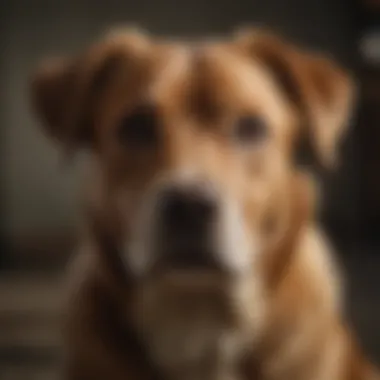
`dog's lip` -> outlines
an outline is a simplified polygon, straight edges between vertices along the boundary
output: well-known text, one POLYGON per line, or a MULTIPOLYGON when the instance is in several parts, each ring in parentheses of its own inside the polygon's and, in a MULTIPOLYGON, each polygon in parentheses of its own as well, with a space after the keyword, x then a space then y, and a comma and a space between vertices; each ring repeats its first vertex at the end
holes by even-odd
POLYGON ((203 239, 199 240, 195 240, 191 241, 187 240, 181 241, 170 241, 158 247, 156 256, 162 265, 182 268, 204 268, 213 267, 217 265, 216 259, 217 255, 212 245, 203 239))
MULTIPOLYGON (((205 253, 203 258, 194 258, 180 257, 184 254, 182 253, 173 253, 158 260, 156 266, 165 270, 174 270, 180 272, 195 272, 215 270, 219 267, 216 262, 212 257, 210 253, 205 253)), ((191 256, 191 253, 187 253, 187 255, 191 256)))
POLYGON ((212 252, 204 251, 200 254, 192 256, 193 251, 191 250, 183 251, 185 250, 176 250, 174 251, 164 251, 160 254, 153 267, 153 273, 160 275, 163 274, 172 273, 178 276, 191 276, 217 274, 222 272, 222 268, 214 258, 215 256, 212 252))
POLYGON ((224 271, 197 268, 185 269, 163 268, 157 269, 149 275, 149 280, 159 281, 162 285, 166 285, 172 288, 177 288, 186 289, 191 291, 202 290, 210 288, 220 288, 224 286, 227 278, 225 275, 224 271))

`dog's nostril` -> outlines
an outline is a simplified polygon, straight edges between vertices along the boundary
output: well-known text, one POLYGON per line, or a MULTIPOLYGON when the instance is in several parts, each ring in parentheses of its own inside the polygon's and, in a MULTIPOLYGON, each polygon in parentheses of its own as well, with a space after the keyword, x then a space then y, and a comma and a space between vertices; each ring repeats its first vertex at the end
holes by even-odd
POLYGON ((203 224, 208 222, 212 216, 216 208, 215 201, 211 195, 201 190, 193 189, 186 189, 172 188, 174 189, 169 189, 164 193, 162 201, 163 203, 163 210, 162 208, 164 223, 173 229, 187 228, 192 228, 201 227, 203 224))

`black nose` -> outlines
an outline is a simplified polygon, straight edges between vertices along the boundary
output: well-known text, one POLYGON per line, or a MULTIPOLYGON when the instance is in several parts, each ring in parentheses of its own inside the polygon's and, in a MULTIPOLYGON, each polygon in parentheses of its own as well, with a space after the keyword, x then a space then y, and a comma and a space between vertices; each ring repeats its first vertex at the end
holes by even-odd
POLYGON ((182 187, 174 186, 165 190, 162 196, 162 216, 164 226, 173 232, 183 232, 187 234, 192 234, 201 233, 212 220, 216 211, 216 201, 215 197, 211 191, 205 187, 195 185, 191 187, 182 187))

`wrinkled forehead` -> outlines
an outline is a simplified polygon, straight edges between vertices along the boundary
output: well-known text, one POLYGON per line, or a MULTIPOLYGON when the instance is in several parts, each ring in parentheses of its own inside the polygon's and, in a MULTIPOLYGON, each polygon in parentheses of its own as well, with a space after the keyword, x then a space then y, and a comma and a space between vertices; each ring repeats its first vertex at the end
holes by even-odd
POLYGON ((267 117, 275 124, 281 124, 287 116, 287 112, 284 100, 269 72, 265 67, 253 58, 249 58, 230 47, 222 44, 206 44, 190 46, 177 45, 167 48, 155 69, 150 82, 147 87, 148 96, 153 103, 169 112, 183 112, 190 116, 210 119, 242 113, 257 114, 267 117))

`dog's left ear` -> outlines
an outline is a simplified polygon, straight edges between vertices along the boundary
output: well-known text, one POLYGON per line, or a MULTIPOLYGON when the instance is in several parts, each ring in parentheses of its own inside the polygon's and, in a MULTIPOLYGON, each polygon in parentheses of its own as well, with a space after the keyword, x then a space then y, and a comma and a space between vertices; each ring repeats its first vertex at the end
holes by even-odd
POLYGON ((238 46, 251 57, 263 63, 271 72, 288 99, 300 113, 301 119, 300 131, 297 135, 298 140, 307 141, 307 145, 312 148, 312 153, 324 167, 332 168, 337 162, 336 157, 336 150, 337 144, 347 127, 354 101, 354 85, 350 77, 332 61, 324 57, 303 51, 284 41, 275 35, 265 31, 257 30, 245 30, 239 32, 237 36, 238 46))
POLYGON ((142 63, 149 50, 148 40, 142 32, 131 29, 124 31, 115 31, 94 44, 78 55, 62 59, 52 59, 44 60, 32 73, 30 83, 30 93, 31 107, 33 112, 41 122, 44 132, 66 150, 74 150, 92 145, 94 140, 94 113, 97 107, 97 99, 109 81, 117 79, 117 74, 125 76, 132 92, 142 74, 142 63))

